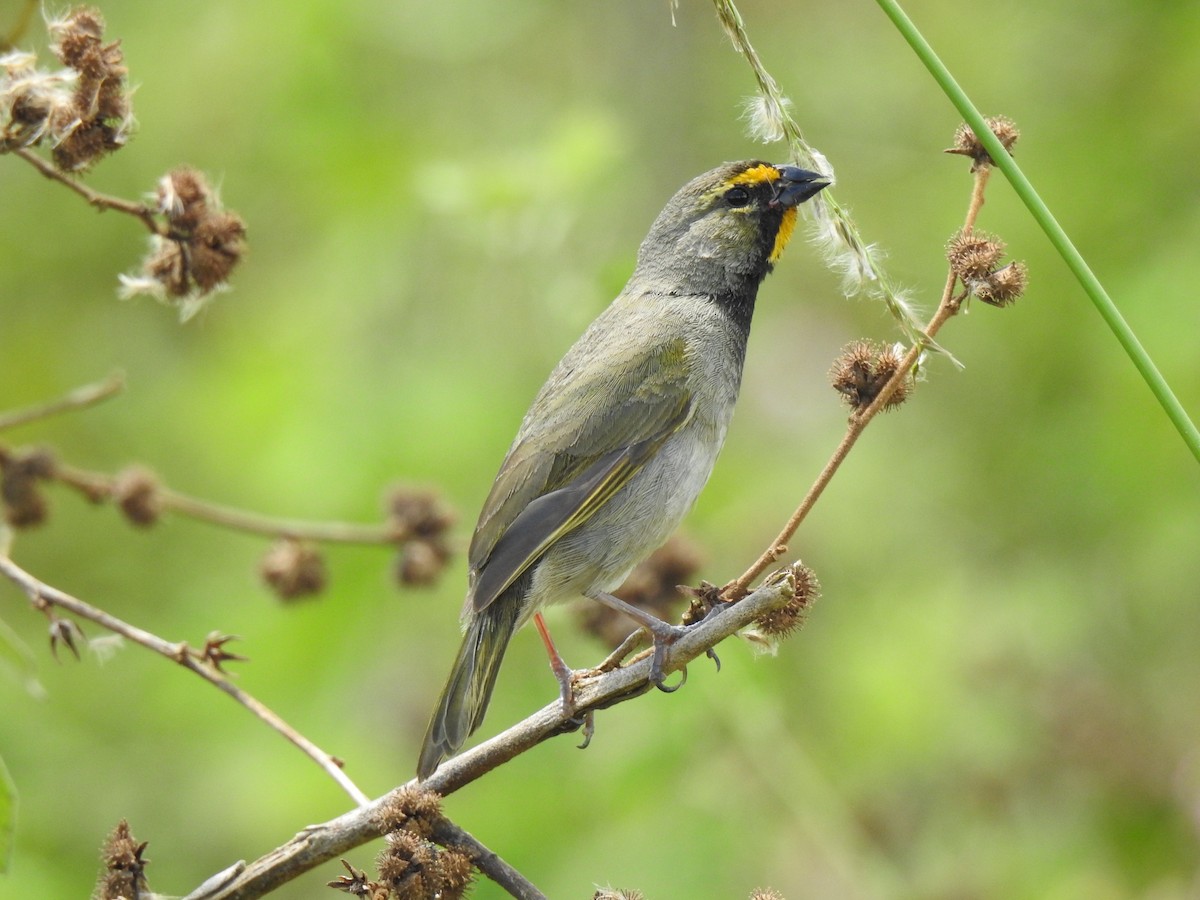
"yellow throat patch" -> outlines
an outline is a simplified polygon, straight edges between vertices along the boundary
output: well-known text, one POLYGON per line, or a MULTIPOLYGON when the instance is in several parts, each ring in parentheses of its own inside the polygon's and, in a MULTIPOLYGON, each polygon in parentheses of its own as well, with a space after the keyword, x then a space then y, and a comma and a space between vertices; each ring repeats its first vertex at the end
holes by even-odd
POLYGON ((797 219, 797 210, 794 206, 785 210, 778 230, 772 250, 768 258, 771 263, 776 262, 789 241, 794 231, 797 219))

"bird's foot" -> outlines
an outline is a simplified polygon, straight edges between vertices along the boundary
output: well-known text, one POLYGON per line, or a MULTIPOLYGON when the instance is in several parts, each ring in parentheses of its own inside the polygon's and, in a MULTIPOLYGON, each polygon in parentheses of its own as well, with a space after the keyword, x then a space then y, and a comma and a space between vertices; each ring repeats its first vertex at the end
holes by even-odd
POLYGON ((675 626, 658 620, 664 628, 648 628, 653 638, 653 652, 649 677, 652 684, 662 692, 671 693, 679 689, 686 683, 688 675, 686 665, 680 669, 681 678, 676 684, 668 686, 666 682, 666 674, 663 669, 667 659, 668 649, 680 638, 687 633, 687 628, 680 626, 675 626))
MULTIPOLYGON (((654 655, 652 661, 650 676, 652 683, 660 690, 668 693, 673 692, 684 685, 687 679, 687 667, 681 669, 682 677, 678 684, 669 687, 664 684, 665 677, 663 670, 667 648, 686 633, 689 629, 713 616, 718 615, 726 608, 728 604, 717 604, 709 608, 700 616, 689 622, 685 616, 686 626, 673 626, 654 618, 659 627, 652 627, 646 623, 642 623, 652 636, 654 643, 654 655)), ((721 667, 721 661, 714 648, 709 647, 704 654, 713 661, 719 673, 721 667)))
MULTIPOLYGON (((653 652, 649 677, 650 682, 661 691, 671 693, 683 686, 687 679, 686 667, 681 668, 681 680, 672 686, 666 683, 667 674, 665 670, 668 660, 668 652, 670 647, 688 632, 689 628, 670 624, 612 595, 598 591, 588 595, 590 598, 630 617, 649 633, 653 642, 653 652)), ((719 669, 719 663, 714 652, 710 650, 707 654, 716 661, 719 669)))

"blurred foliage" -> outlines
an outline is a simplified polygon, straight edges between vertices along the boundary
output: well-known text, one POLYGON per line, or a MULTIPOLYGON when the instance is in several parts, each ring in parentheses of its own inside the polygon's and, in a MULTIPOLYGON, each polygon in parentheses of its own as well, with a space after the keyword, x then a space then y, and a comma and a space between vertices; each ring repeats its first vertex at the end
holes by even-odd
MULTIPOLYGON (((776 659, 728 646, 721 674, 697 666, 685 691, 650 695, 601 715, 589 750, 554 740, 446 801, 448 813, 556 897, 589 897, 593 883, 637 886, 649 897, 741 897, 767 883, 788 897, 1177 898, 1200 891, 1199 476, 1182 444, 1045 241, 997 177, 980 221, 1032 269, 1028 296, 1011 311, 976 307, 939 336, 966 369, 936 360, 910 404, 874 424, 792 545, 821 578, 825 598, 776 659)), ((435 484, 458 510, 461 547, 524 408, 559 355, 623 283, 648 223, 679 184, 721 160, 773 154, 744 137, 739 106, 753 84, 704 3, 644 3, 428 2, 150 4, 105 0, 110 35, 122 38, 141 126, 133 141, 89 176, 96 189, 136 198, 180 162, 208 171, 248 224, 250 253, 227 293, 185 327, 154 302, 115 300, 116 273, 135 268, 145 236, 137 221, 93 210, 13 157, 0 160, 0 409, 29 405, 122 367, 130 387, 107 405, 4 434, 5 442, 50 444, 74 464, 110 471, 139 460, 180 491, 294 518, 373 520, 390 483, 435 484)), ((1193 160, 1200 140, 1200 21, 1193 4, 1128 0, 970 5, 924 0, 908 10, 983 111, 1017 120, 1021 164, 1107 286, 1189 410, 1200 409, 1199 209, 1193 160)), ((23 798, 5 896, 81 897, 91 888, 103 836, 123 817, 149 845, 151 887, 174 894, 345 809, 347 800, 315 766, 208 685, 134 647, 109 659, 51 660, 43 619, 3 583, 0 616, 37 654, 37 673, 0 676, 0 751, 23 798)), ((454 653, 465 572, 460 555, 435 589, 397 590, 386 550, 333 548, 328 591, 317 601, 282 608, 254 578, 264 542, 176 518, 137 534, 112 513, 55 490, 50 522, 17 538, 13 556, 41 578, 169 639, 199 643, 213 629, 242 636, 238 682, 347 764, 357 783, 374 795, 410 777, 426 717, 454 653)), ((960 224, 971 183, 963 160, 941 155, 959 121, 873 4, 743 2, 749 32, 812 142, 837 166, 839 198, 888 253, 891 274, 931 307, 945 277, 941 246, 960 224)), ((684 530, 709 553, 703 578, 734 578, 772 537, 840 437, 845 415, 824 374, 843 343, 895 335, 880 308, 843 300, 812 249, 797 240, 762 291, 739 411, 723 459, 684 530)), ((483 735, 493 733, 557 695, 533 633, 515 639, 483 735)), ((553 612, 565 658, 584 666, 603 653, 553 612)), ((333 864, 276 895, 321 897, 333 864)), ((0 2, 0 32, 24 3, 0 2)))

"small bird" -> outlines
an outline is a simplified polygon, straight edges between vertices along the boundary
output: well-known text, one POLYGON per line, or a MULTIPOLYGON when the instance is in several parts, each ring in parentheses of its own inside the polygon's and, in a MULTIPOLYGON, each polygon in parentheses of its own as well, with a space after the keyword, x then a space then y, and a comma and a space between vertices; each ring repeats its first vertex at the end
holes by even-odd
POLYGON ((664 543, 693 504, 709 476, 725 437, 737 397, 757 290, 793 234, 799 205, 829 185, 828 178, 812 171, 754 160, 725 164, 691 180, 665 205, 640 247, 635 268, 625 288, 567 352, 534 399, 503 462, 479 518, 469 550, 469 585, 462 615, 464 639, 425 735, 417 770, 419 779, 428 779, 443 759, 457 751, 482 722, 506 648, 515 631, 536 615, 569 709, 571 673, 553 651, 539 613, 549 603, 585 596, 627 612, 652 633, 656 649, 650 677, 662 689, 664 649, 682 631, 610 596, 637 564, 664 543))

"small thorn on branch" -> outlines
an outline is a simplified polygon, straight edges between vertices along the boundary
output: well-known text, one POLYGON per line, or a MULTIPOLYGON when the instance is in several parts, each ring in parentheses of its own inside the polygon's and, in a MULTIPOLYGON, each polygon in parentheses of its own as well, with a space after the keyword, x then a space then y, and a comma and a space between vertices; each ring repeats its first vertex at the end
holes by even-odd
POLYGON ((192 651, 193 658, 206 662, 219 672, 226 674, 222 664, 229 662, 249 662, 248 657, 228 652, 224 648, 227 643, 238 640, 237 636, 223 634, 219 632, 211 632, 207 638, 203 649, 199 651, 192 651))

